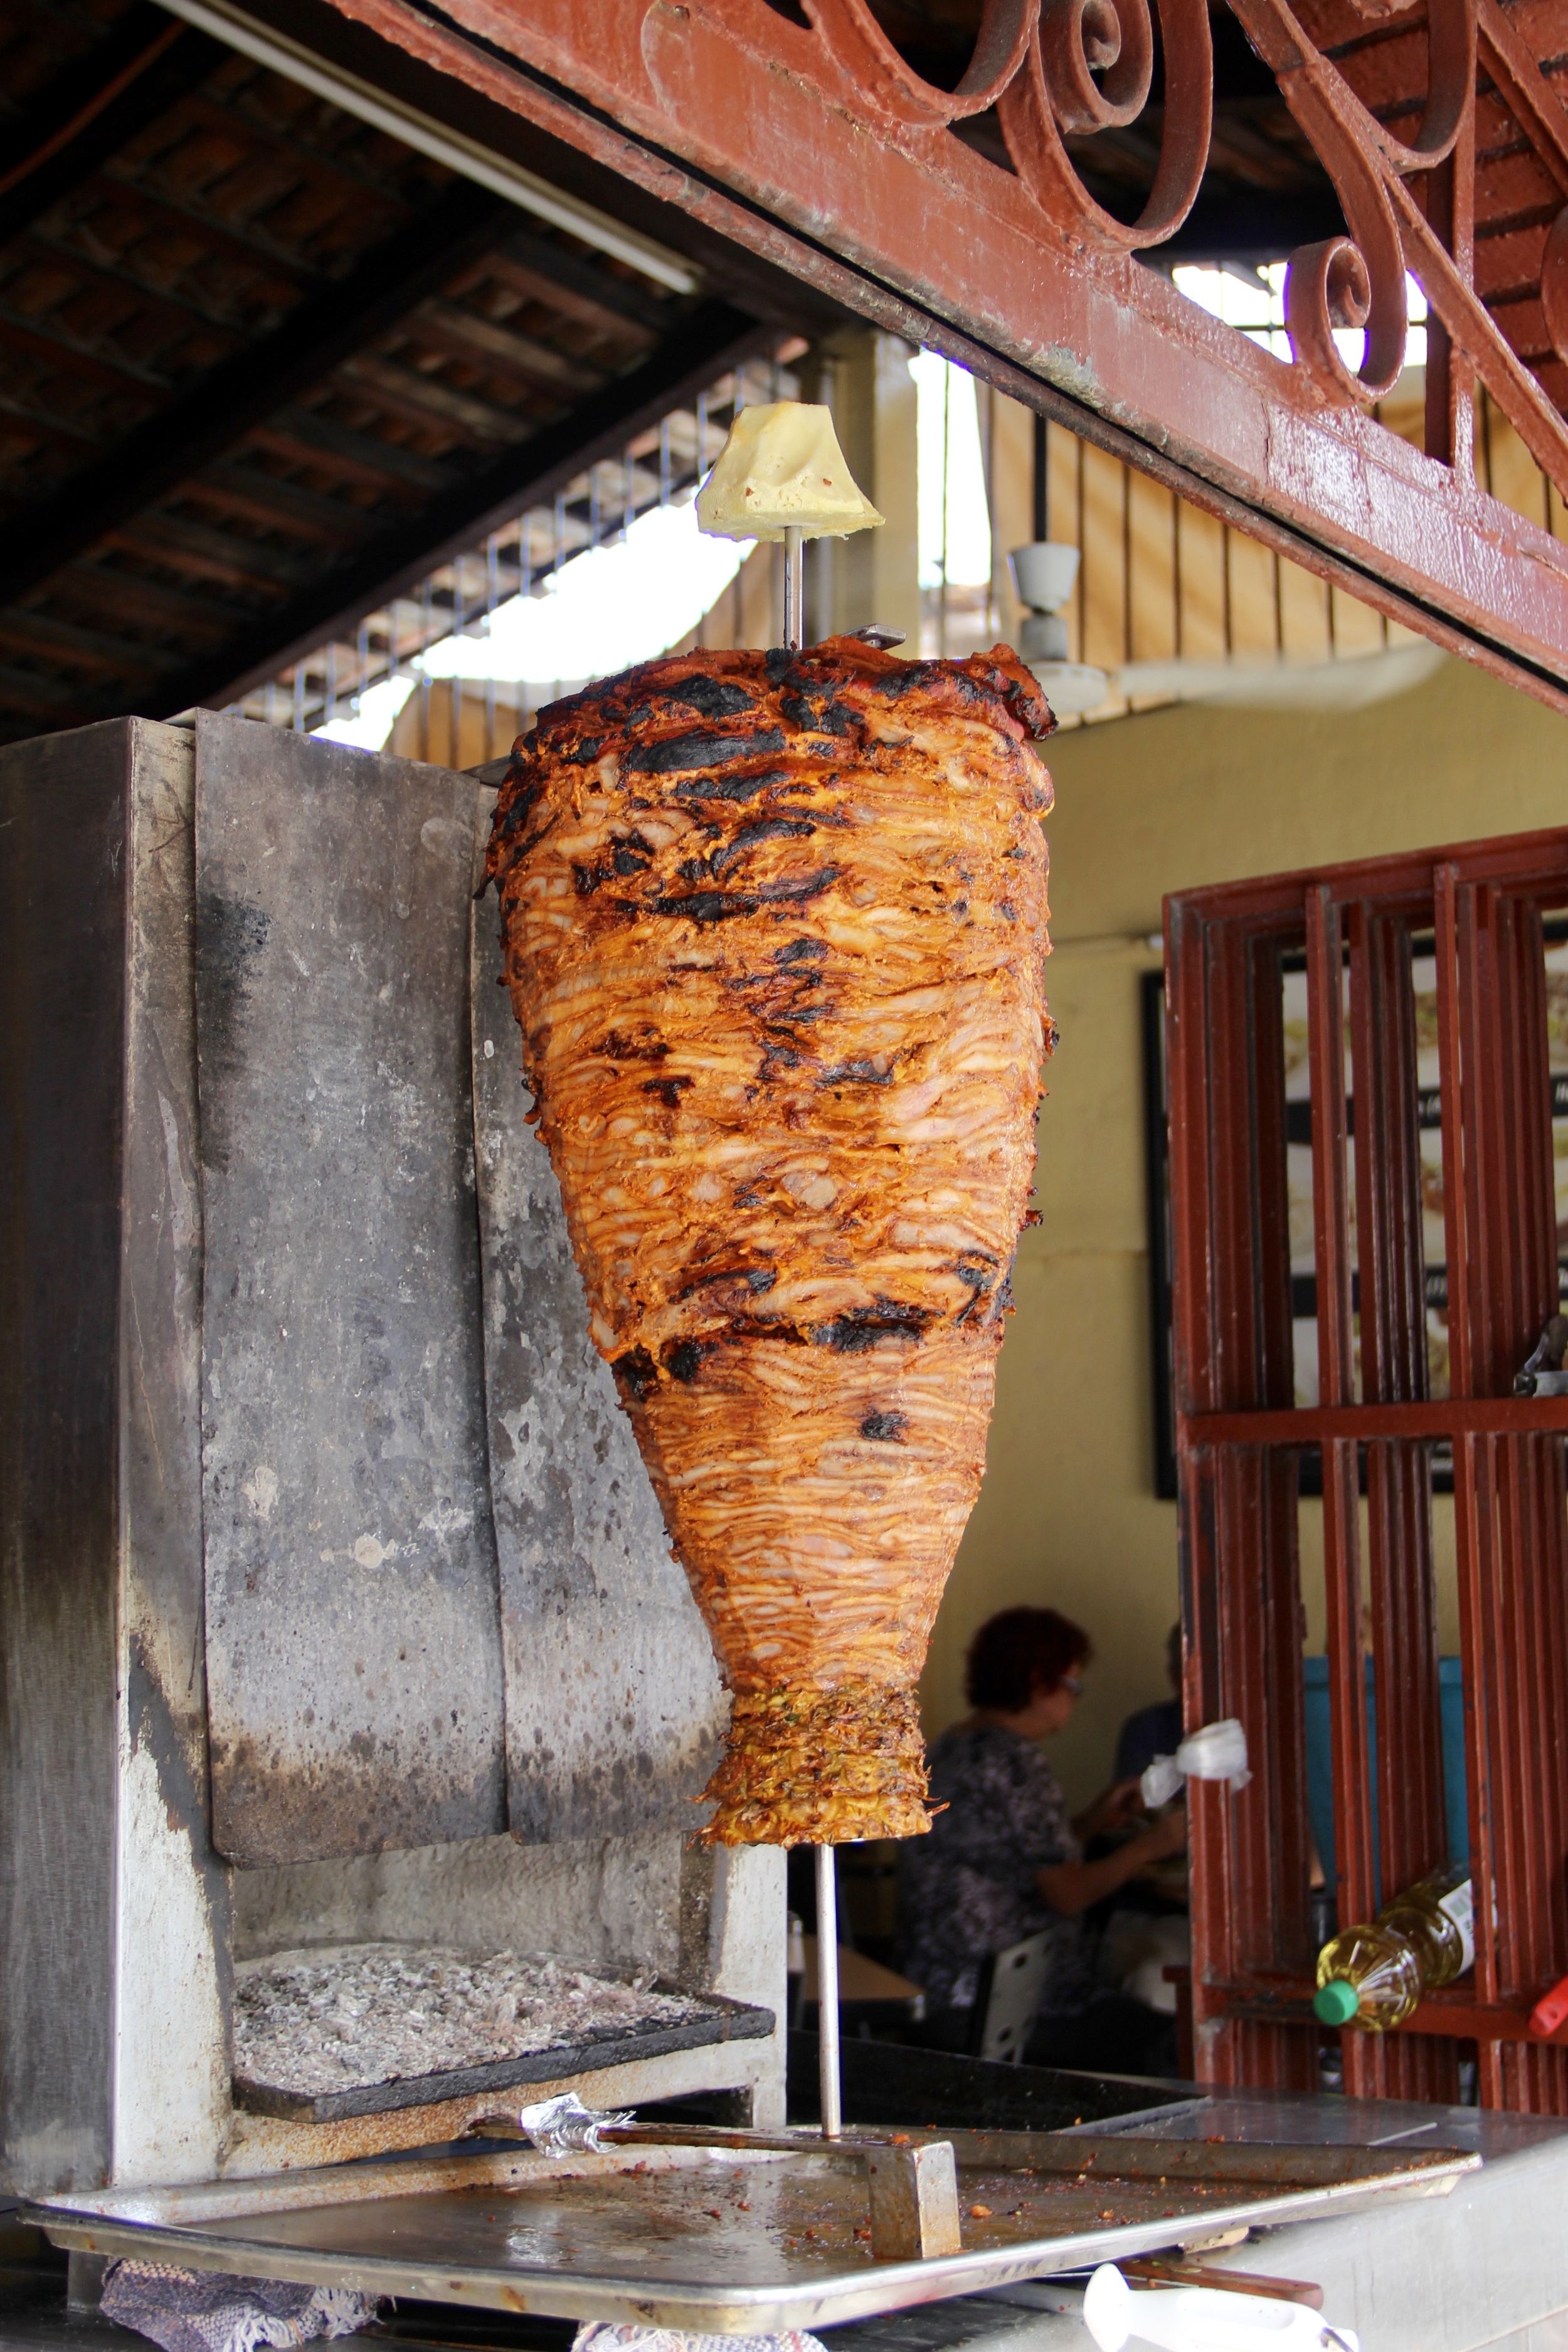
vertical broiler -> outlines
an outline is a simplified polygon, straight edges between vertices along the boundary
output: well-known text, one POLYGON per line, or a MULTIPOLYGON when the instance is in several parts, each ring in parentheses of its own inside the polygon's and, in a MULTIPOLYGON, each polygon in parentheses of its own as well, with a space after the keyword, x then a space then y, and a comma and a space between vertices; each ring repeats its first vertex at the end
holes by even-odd
POLYGON ((542 713, 494 796, 469 779, 199 713, 194 730, 121 722, 0 753, 5 1024, 0 1037, 1 2178, 70 2249, 443 2300, 744 2334, 822 2324, 1209 2234, 1220 2221, 1454 2180, 1468 2158, 1235 2149, 1012 2132, 840 2129, 830 1934, 822 1937, 822 2137, 783 2128, 784 1847, 816 1846, 820 1916, 832 1921, 835 1845, 927 1825, 913 1681, 980 1474, 1012 1251, 1026 1217, 1045 1018, 1044 703, 1012 655, 902 662, 880 629, 802 649, 802 539, 873 523, 819 410, 745 411, 699 507, 707 527, 785 541, 784 646, 662 659, 542 713), (694 2093, 720 2094, 723 2124, 613 2114, 694 2093))
POLYGON ((553 709, 519 747, 496 808, 472 781, 199 714, 194 730, 121 724, 12 751, 5 766, 12 1026, 5 1046, 6 1708, 4 1848, 9 1924, 0 2139, 9 2185, 30 2191, 204 2179, 451 2137, 501 2089, 587 2082, 605 2099, 727 2088, 758 2126, 781 2122, 779 1849, 923 1830, 923 1767, 912 1685, 980 1472, 1011 1253, 1025 1215, 1044 1023, 1046 706, 1013 657, 900 662, 879 632, 801 649, 801 541, 879 522, 847 473, 826 412, 786 404, 743 412, 699 505, 705 529, 785 541, 786 645, 776 652, 666 659, 553 709), (497 983, 523 1024, 526 1094, 497 983), (474 903, 497 883, 503 947, 474 903))

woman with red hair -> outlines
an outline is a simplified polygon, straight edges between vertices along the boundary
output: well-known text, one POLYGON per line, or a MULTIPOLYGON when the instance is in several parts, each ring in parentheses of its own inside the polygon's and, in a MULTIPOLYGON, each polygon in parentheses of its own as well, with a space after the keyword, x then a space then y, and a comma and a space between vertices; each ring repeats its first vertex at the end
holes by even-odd
POLYGON ((1037 1743, 1064 1729, 1073 1713, 1093 1649, 1087 1633, 1054 1610, 1020 1607, 1004 1612, 981 1627, 968 1652, 965 1685, 973 1712, 936 1740, 930 1756, 931 1801, 941 1807, 927 1835, 905 1842, 900 1854, 900 1966, 927 1994, 930 2037, 950 2047, 970 2047, 981 1964, 986 1958, 1045 1929, 1051 1937, 1049 1968, 1028 2058, 1032 2063, 1137 2073, 1169 2069, 1170 2021, 1140 2002, 1097 1987, 1079 1932, 1082 1914, 1156 1862, 1183 1850, 1185 1815, 1179 1806, 1091 1863, 1082 1859, 1086 1841, 1128 1824, 1141 1805, 1137 1780, 1118 1781, 1077 1818, 1069 1818, 1058 1782, 1037 1743))

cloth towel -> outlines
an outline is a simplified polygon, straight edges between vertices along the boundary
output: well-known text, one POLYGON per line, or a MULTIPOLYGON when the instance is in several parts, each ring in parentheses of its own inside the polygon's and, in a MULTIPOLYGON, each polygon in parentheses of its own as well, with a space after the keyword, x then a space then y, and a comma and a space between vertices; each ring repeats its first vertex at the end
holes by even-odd
POLYGON ((571 2352, 826 2352, 817 2336, 799 2330, 774 2336, 723 2336, 626 2324, 584 2322, 577 2330, 571 2352))
POLYGON ((105 2316, 154 2341, 167 2352, 257 2352, 259 2347, 288 2347, 356 2334, 376 2316, 378 2299, 352 2290, 187 2270, 164 2264, 122 2259, 107 2271, 99 2303, 105 2316))

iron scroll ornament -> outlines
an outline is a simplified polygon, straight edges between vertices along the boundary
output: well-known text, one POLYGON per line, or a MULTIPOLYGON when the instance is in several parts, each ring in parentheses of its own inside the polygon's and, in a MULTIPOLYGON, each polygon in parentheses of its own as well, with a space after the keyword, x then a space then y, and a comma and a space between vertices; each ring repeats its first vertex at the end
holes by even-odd
MULTIPOLYGON (((1206 0, 1157 0, 1165 69, 1164 123, 1153 187, 1138 220, 1123 225, 1095 200, 1078 173, 1065 141, 1129 125, 1144 111, 1152 82, 1153 38, 1148 0, 985 0, 971 65, 952 91, 915 73, 882 30, 867 0, 805 0, 807 16, 841 71, 873 113, 906 130, 939 130, 994 105, 1010 159, 1027 194, 1058 231, 1074 241, 1122 254, 1152 247, 1175 234, 1192 207, 1206 165, 1212 131, 1213 60, 1206 0)), ((1370 404, 1389 392, 1403 365, 1405 341, 1405 243, 1389 182, 1444 163, 1474 101, 1478 0, 1428 0, 1428 84, 1419 131, 1406 143, 1379 123, 1337 68, 1312 42, 1287 0, 1228 0, 1251 45, 1274 73, 1286 101, 1329 173, 1345 215, 1348 234, 1298 249, 1287 270, 1286 319, 1295 361, 1330 405, 1370 404), (1334 342, 1335 329, 1364 330, 1363 360, 1353 371, 1334 342)), ((1386 14, 1374 0, 1355 0, 1363 15, 1386 14)))
POLYGON ((1420 127, 1413 142, 1402 142, 1378 121, 1337 68, 1310 39, 1287 0, 1229 0, 1252 46, 1274 74, 1283 98, 1332 181, 1351 234, 1301 248, 1292 256, 1287 276, 1286 319, 1295 359, 1331 404, 1373 403, 1391 391, 1404 363, 1406 325, 1405 244, 1388 185, 1390 178, 1432 170, 1449 157, 1474 96, 1477 50, 1476 0, 1429 0, 1427 89, 1420 127), (1362 366, 1352 373, 1332 339, 1334 328, 1365 329, 1362 366))
POLYGON ((1090 196, 1068 153, 1062 133, 1087 135, 1133 122, 1147 104, 1152 78, 1153 43, 1148 0, 1041 0, 1032 41, 1016 76, 998 103, 998 116, 1011 159, 1027 193, 1061 230, 1108 248, 1131 251, 1153 246, 1176 232, 1192 206, 1206 164, 1212 130, 1213 58, 1206 0, 1158 0, 1165 62, 1165 114, 1159 162, 1149 198, 1137 222, 1123 226, 1090 196))
POLYGON ((837 64, 872 110, 890 121, 910 128, 942 128, 994 106, 1016 76, 1033 33, 1039 0, 985 0, 971 63, 952 91, 945 91, 913 71, 882 30, 867 0, 805 0, 806 14, 837 64))
POLYGON ((1166 70, 1165 126, 1153 190, 1137 223, 1122 225, 1093 199, 1074 168, 1062 136, 1126 127, 1142 113, 1152 84, 1153 42, 1148 0, 985 0, 971 63, 952 91, 945 90, 915 73, 882 30, 867 0, 805 0, 806 15, 842 73, 873 113, 905 129, 937 129, 995 106, 1011 160, 1033 202, 1068 236, 1121 252, 1150 247, 1176 232, 1192 206, 1206 163, 1212 126, 1212 44, 1205 0, 1158 0, 1166 70))

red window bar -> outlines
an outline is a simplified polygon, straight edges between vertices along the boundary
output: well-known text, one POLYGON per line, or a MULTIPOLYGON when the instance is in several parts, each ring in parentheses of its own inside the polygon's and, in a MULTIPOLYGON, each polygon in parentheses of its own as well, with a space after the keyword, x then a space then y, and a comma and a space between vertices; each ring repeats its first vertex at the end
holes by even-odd
POLYGON ((1526 2038, 1531 2003, 1568 1969, 1568 1527, 1563 1471, 1568 1397, 1515 1396, 1511 1384, 1560 1298, 1543 913, 1568 906, 1568 833, 1554 831, 1182 894, 1166 901, 1167 1011, 1178 1455, 1187 1726, 1235 1715, 1245 1724, 1256 1778, 1245 1790, 1192 1783, 1195 2061, 1206 2080, 1315 2090, 1322 2029, 1314 2021, 1298 1505, 1303 1449, 1320 1448, 1338 1919, 1358 1921, 1446 1857, 1432 1486, 1434 1444, 1452 1445, 1468 1812, 1478 1950, 1475 1974, 1424 2001, 1405 2030, 1343 2033, 1345 2090, 1359 2095, 1453 2101, 1462 2042, 1476 2042, 1482 2105, 1568 2114, 1568 2027, 1549 2045, 1526 2038), (1289 1258, 1283 972, 1305 950, 1320 1402, 1297 1404, 1289 1258), (1434 1397, 1428 1377, 1414 953, 1435 956, 1451 1393, 1434 1397), (1376 1760, 1364 1706, 1363 1602, 1374 1665, 1376 1760))

